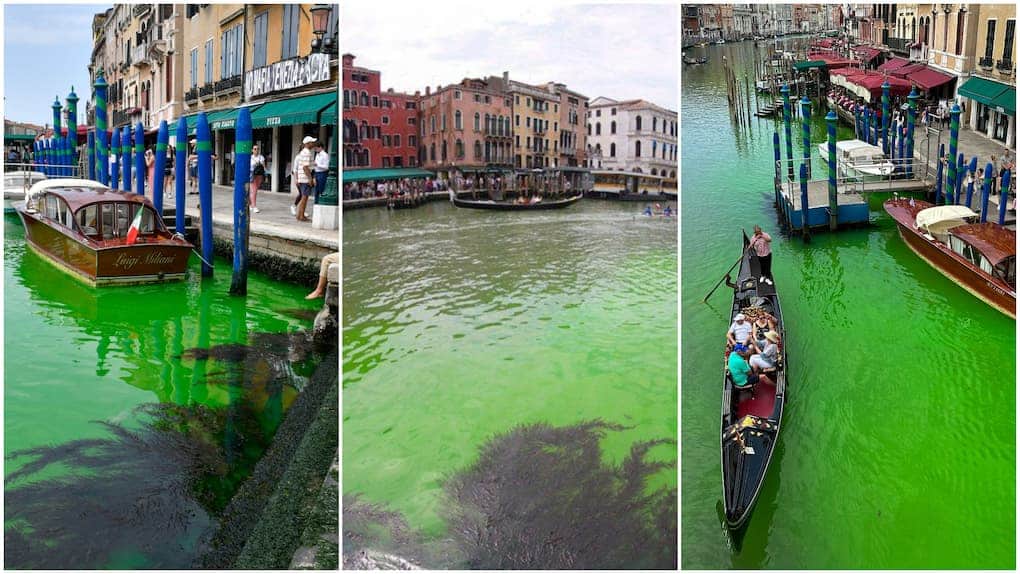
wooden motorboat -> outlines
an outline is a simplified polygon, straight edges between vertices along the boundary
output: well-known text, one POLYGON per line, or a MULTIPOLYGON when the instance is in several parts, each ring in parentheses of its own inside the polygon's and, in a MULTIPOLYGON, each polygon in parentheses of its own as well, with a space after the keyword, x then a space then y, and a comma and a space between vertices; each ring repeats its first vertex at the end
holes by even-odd
POLYGON ((938 271, 980 299, 1012 318, 1016 319, 1016 232, 995 223, 977 223, 977 214, 966 207, 954 205, 936 206, 928 202, 912 199, 897 198, 884 202, 884 208, 897 223, 900 234, 907 246, 938 271))
POLYGON ((571 197, 555 200, 543 199, 535 203, 516 203, 511 201, 479 200, 460 199, 451 192, 451 200, 455 206, 463 208, 496 210, 515 211, 522 211, 543 210, 563 208, 569 207, 578 201, 583 197, 583 193, 579 193, 571 197))
POLYGON ((760 264, 753 250, 748 249, 749 239, 743 234, 743 252, 733 298, 731 321, 740 313, 748 314, 763 311, 776 318, 776 327, 781 339, 779 361, 775 370, 764 372, 770 379, 760 381, 751 388, 737 388, 724 361, 721 433, 721 453, 724 509, 726 525, 731 529, 740 529, 748 519, 766 478, 770 463, 777 444, 786 396, 787 369, 786 352, 787 342, 779 298, 774 285, 760 281, 760 264))
POLYGON ((15 208, 23 223, 29 247, 73 276, 93 286, 116 284, 133 284, 179 280, 184 278, 189 257, 193 247, 189 242, 168 230, 148 199, 133 193, 113 190, 94 181, 79 179, 52 179, 34 184, 23 204, 15 208), (141 209, 139 230, 132 243, 129 231, 141 209))

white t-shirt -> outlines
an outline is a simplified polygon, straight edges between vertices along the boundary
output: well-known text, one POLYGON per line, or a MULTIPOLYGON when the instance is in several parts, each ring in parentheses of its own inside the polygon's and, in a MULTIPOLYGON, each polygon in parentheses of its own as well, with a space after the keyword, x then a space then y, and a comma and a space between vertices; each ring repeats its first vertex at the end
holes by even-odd
POLYGON ((321 151, 316 154, 315 159, 315 166, 313 171, 318 172, 326 172, 329 168, 330 155, 325 151, 321 151))
POLYGON ((731 324, 729 331, 734 334, 734 338, 739 344, 744 342, 751 336, 752 328, 750 321, 745 320, 739 324, 735 321, 731 324))

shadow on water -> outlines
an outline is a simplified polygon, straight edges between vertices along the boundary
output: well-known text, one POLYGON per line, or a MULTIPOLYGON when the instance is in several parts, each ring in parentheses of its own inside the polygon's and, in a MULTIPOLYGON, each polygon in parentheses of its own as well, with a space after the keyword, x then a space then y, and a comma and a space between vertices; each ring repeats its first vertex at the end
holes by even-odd
POLYGON ((193 402, 189 404, 159 403, 136 406, 133 429, 118 423, 95 421, 109 432, 108 438, 76 440, 54 446, 35 447, 10 453, 6 459, 23 463, 5 481, 5 565, 16 568, 189 568, 217 518, 267 448, 284 413, 305 382, 298 373, 313 369, 319 354, 306 334, 254 334, 250 335, 248 345, 232 344, 183 350, 179 357, 199 363, 216 362, 217 370, 202 374, 203 386, 216 387, 227 399, 226 405, 213 407, 193 402))
POLYGON ((647 491, 649 478, 676 463, 647 460, 650 448, 675 443, 667 438, 634 443, 628 456, 618 465, 604 463, 599 442, 607 432, 629 428, 596 420, 564 427, 536 424, 516 427, 487 441, 481 448, 477 462, 451 476, 444 484, 446 539, 433 542, 410 530, 400 515, 351 496, 344 500, 344 568, 400 568, 414 565, 435 568, 518 569, 671 569, 677 568, 677 493, 674 486, 647 491))

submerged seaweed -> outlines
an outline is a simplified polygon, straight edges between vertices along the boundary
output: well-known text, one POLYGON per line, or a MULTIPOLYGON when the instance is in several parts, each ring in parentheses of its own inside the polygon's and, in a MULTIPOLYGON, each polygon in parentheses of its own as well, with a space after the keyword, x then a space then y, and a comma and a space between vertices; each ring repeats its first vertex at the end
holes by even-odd
POLYGON ((618 465, 604 463, 599 443, 605 432, 626 428, 599 420, 564 427, 536 424, 516 427, 489 440, 481 449, 478 461, 445 481, 447 541, 422 542, 420 536, 411 532, 400 516, 351 497, 344 505, 344 565, 351 568, 397 568, 409 565, 487 569, 675 569, 677 564, 677 494, 675 488, 665 487, 649 492, 648 481, 654 474, 676 463, 648 461, 648 450, 660 444, 675 444, 669 439, 635 442, 628 457, 618 465))

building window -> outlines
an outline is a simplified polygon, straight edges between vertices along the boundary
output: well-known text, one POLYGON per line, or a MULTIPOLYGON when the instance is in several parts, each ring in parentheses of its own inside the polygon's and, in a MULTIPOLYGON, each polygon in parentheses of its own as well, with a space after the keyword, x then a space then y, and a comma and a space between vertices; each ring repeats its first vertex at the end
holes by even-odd
POLYGON ((616 157, 616 147, 614 142, 611 142, 610 147, 610 157, 616 157))
POLYGON ((383 125, 389 125, 390 122, 389 121, 390 118, 387 116, 383 116, 381 119, 382 126, 383 125))
POLYGON ((600 123, 596 123, 595 126, 595 135, 601 135, 601 125, 600 123))
POLYGON ((480 131, 480 115, 477 111, 474 115, 474 119, 473 128, 475 132, 480 131))
POLYGON ((985 51, 984 56, 987 60, 991 60, 993 57, 993 52, 996 29, 996 20, 991 19, 987 21, 987 30, 985 51))
POLYGON ((361 93, 360 101, 360 105, 364 107, 369 107, 370 103, 370 100, 367 91, 362 90, 361 93))
POLYGON ((211 39, 205 42, 205 74, 204 79, 206 84, 211 83, 213 76, 213 40, 211 39))
POLYGON ((455 145, 455 155, 457 159, 464 159, 464 148, 462 140, 457 139, 455 145))
POLYGON ((430 115, 431 130, 432 134, 436 132, 436 119, 434 115, 432 115, 431 117, 430 115))
POLYGON ((635 119, 635 131, 641 131, 642 129, 642 118, 639 114, 635 119))
POLYGON ((243 40, 242 25, 238 24, 223 33, 221 37, 221 79, 225 79, 242 74, 243 65, 241 48, 243 40))
POLYGON ((298 33, 301 5, 295 4, 284 4, 283 9, 282 27, 281 60, 286 59, 293 58, 298 55, 298 33))
POLYGON ((387 168, 391 167, 390 158, 391 157, 383 157, 382 160, 382 166, 383 168, 387 168))
POLYGON ((462 113, 458 109, 455 113, 455 129, 459 130, 463 130, 462 121, 462 113))
POLYGON ((616 134, 617 132, 617 125, 615 121, 612 121, 611 124, 610 128, 610 133, 612 134, 616 134))
POLYGON ((459 90, 455 90, 454 93, 454 99, 459 100, 460 100, 462 96, 462 92, 459 90))
POLYGON ((410 147, 417 148, 417 137, 414 135, 409 135, 408 138, 408 144, 406 144, 410 147))
POLYGON ((446 162, 448 157, 448 148, 447 143, 445 140, 442 142, 441 151, 441 160, 442 162, 446 162))
POLYGON ((966 13, 962 10, 958 10, 958 14, 957 23, 956 40, 955 53, 962 56, 964 22, 966 13))
POLYGON ((596 111, 596 117, 601 117, 601 109, 597 110, 596 111))
POLYGON ((476 140, 474 144, 474 158, 479 161, 482 157, 482 149, 480 141, 476 140))
POLYGON ((657 130, 657 117, 654 117, 653 115, 653 119, 652 130, 653 132, 657 130))
POLYGON ((1015 20, 1011 19, 1006 21, 1005 39, 1002 59, 1007 62, 1011 62, 1012 60, 1014 40, 1015 24, 1015 20))
POLYGON ((520 115, 518 114, 519 115, 515 115, 515 125, 519 127, 520 127, 520 115))
POLYGON ((430 144, 430 161, 435 162, 436 160, 436 152, 435 143, 430 144))
POLYGON ((617 109, 615 108, 611 108, 611 115, 615 116, 617 112, 617 109))
POLYGON ((407 119, 407 124, 410 125, 416 125, 416 118, 414 117, 410 117, 408 118, 407 119))
POLYGON ((198 47, 191 49, 191 65, 190 70, 191 84, 191 88, 197 87, 198 69, 198 47))
POLYGON ((635 157, 641 157, 641 144, 640 140, 639 140, 635 142, 635 157))
POLYGON ((441 131, 446 131, 447 129, 447 117, 445 113, 444 112, 441 116, 441 131))
POLYGON ((254 20, 254 44, 253 67, 262 67, 266 65, 267 59, 268 23, 268 11, 264 11, 256 16, 254 20))

